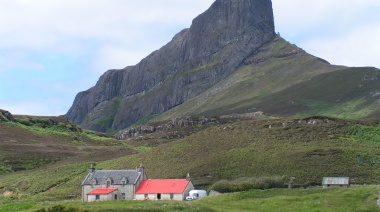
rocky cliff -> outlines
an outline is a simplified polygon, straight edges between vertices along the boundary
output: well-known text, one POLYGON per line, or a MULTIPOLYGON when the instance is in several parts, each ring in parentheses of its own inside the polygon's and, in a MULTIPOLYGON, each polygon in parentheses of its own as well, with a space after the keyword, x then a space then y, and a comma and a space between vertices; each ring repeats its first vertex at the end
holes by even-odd
POLYGON ((0 122, 4 121, 5 122, 10 121, 14 121, 14 119, 11 113, 8 111, 0 109, 0 122))
POLYGON ((95 86, 77 95, 72 106, 65 116, 70 120, 86 128, 99 131, 114 130, 125 128, 141 119, 150 117, 168 110, 198 95, 232 74, 242 63, 246 58, 255 54, 256 50, 275 35, 273 13, 271 0, 216 0, 208 10, 194 19, 190 28, 182 30, 167 44, 145 58, 137 65, 118 70, 110 70, 103 74, 95 86))

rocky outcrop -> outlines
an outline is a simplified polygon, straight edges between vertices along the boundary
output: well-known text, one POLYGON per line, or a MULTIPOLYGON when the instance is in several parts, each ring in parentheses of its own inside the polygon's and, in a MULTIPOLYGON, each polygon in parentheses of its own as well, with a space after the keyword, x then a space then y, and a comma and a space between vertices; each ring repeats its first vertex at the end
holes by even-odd
POLYGON ((119 70, 110 70, 103 74, 95 86, 77 95, 72 106, 65 116, 69 120, 89 129, 100 131, 123 129, 143 118, 166 111, 203 92, 227 77, 237 69, 246 58, 254 54, 258 48, 275 36, 272 6, 271 0, 216 0, 208 10, 194 19, 190 28, 182 30, 166 45, 152 53, 135 66, 129 67, 119 70))
POLYGON ((171 130, 175 128, 181 128, 193 126, 199 125, 198 126, 204 125, 208 123, 216 123, 219 121, 215 118, 211 118, 203 117, 198 118, 186 117, 184 118, 177 118, 162 124, 154 125, 142 125, 135 127, 131 127, 127 129, 123 130, 120 131, 116 136, 117 139, 122 140, 130 138, 139 136, 140 135, 145 135, 154 133, 158 131, 166 131, 171 130))
POLYGON ((5 110, 0 109, 0 122, 5 121, 5 122, 10 121, 15 121, 15 120, 10 112, 5 110))

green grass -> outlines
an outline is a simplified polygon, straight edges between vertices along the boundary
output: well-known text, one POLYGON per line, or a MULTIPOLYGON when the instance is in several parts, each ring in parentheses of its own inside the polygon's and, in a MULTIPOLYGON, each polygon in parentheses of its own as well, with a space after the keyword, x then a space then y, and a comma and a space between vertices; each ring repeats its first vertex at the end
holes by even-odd
MULTIPOLYGON (((188 100, 182 104, 172 109, 161 114, 152 120, 152 122, 157 121, 169 120, 176 117, 181 117, 189 115, 196 116, 216 116, 234 113, 240 113, 256 107, 260 103, 260 99, 271 94, 275 93, 299 83, 303 81, 308 81, 309 79, 322 73, 330 72, 342 69, 342 67, 336 66, 332 66, 304 52, 282 39, 278 37, 262 47, 258 54, 252 57, 247 59, 247 64, 243 65, 227 78, 193 99, 188 100), (290 51, 298 51, 297 54, 282 58, 277 56, 290 51), (259 63, 251 62, 249 62, 262 59, 265 61, 259 63)), ((259 108, 266 113, 266 108, 259 108)))
MULTIPOLYGON (((38 123, 28 123, 24 121, 19 121, 23 119, 16 119, 16 122, 9 122, 3 123, 9 126, 17 128, 21 128, 44 135, 55 135, 70 136, 76 138, 76 139, 85 138, 102 141, 103 140, 108 140, 113 139, 109 136, 103 137, 98 135, 96 132, 88 130, 82 130, 81 127, 76 125, 72 123, 67 123, 59 122, 55 124, 51 125, 47 125, 38 123)), ((37 120, 41 122, 45 122, 49 119, 43 118, 39 118, 35 117, 32 119, 37 120)))
POLYGON ((283 189, 255 190, 247 192, 235 193, 204 199, 196 203, 202 205, 212 208, 217 211, 261 211, 265 212, 269 211, 294 212, 298 211, 303 212, 320 211, 329 212, 327 211, 335 212, 340 211, 344 212, 349 211, 380 211, 380 209, 376 206, 376 202, 379 192, 379 187, 369 187, 365 188, 333 189, 291 189, 293 190, 283 189))
MULTIPOLYGON (((332 119, 321 117, 315 117, 316 124, 308 124, 308 119, 295 120, 291 119, 247 121, 237 122, 221 125, 211 126, 191 136, 158 146, 149 151, 101 163, 102 166, 117 169, 121 168, 120 164, 128 163, 137 164, 141 162, 147 167, 148 175, 152 178, 184 178, 188 172, 193 176, 195 184, 211 184, 216 181, 226 179, 230 180, 242 177, 297 176, 296 184, 301 185, 320 184, 323 176, 349 176, 357 183, 369 183, 380 182, 379 177, 373 178, 373 171, 380 174, 376 164, 380 164, 380 158, 374 158, 376 162, 375 168, 368 162, 372 156, 378 154, 380 143, 358 137, 354 139, 350 129, 357 126, 356 122, 332 119), (330 122, 324 122, 326 118, 330 122)), ((369 127, 373 126, 360 124, 358 126, 369 127)))
MULTIPOLYGON (((296 176, 295 186, 320 185, 323 176, 349 176, 354 184, 373 184, 380 183, 380 160, 379 153, 380 145, 378 137, 380 131, 378 121, 364 122, 344 120, 323 117, 312 117, 301 119, 276 119, 264 120, 232 121, 222 124, 214 124, 203 127, 189 136, 182 139, 175 139, 155 144, 156 140, 134 141, 130 143, 126 141, 110 143, 108 147, 101 141, 85 142, 85 146, 78 146, 79 155, 66 158, 62 158, 57 162, 41 166, 37 169, 12 173, 0 176, 0 194, 6 191, 13 191, 18 195, 12 200, 2 199, 2 204, 36 200, 50 201, 54 203, 64 200, 77 200, 81 193, 80 185, 87 173, 89 164, 96 162, 96 169, 132 169, 142 162, 146 169, 149 178, 184 178, 189 172, 196 187, 208 188, 214 183, 221 180, 232 180, 240 178, 269 178, 277 176, 286 180, 291 176, 296 176)), ((56 142, 56 148, 67 144, 56 142)), ((19 145, 19 143, 7 143, 7 145, 19 145)), ((214 209, 214 207, 204 206, 204 208, 214 209)), ((37 145, 34 141, 30 145, 37 145)), ((28 131, 23 129, 20 133, 28 131)), ((49 205, 40 207, 53 207, 49 205)), ((244 184, 237 186, 249 186, 244 184)))
POLYGON ((358 187, 343 189, 282 189, 252 190, 245 192, 239 192, 210 197, 195 201, 189 202, 165 201, 115 201, 105 202, 83 203, 76 201, 45 201, 41 199, 12 201, 10 202, 1 197, 0 211, 34 211, 43 209, 64 208, 73 211, 163 211, 161 212, 170 211, 223 211, 227 212, 232 211, 253 211, 274 212, 279 211, 288 212, 298 212, 322 211, 326 212, 369 211, 380 211, 376 204, 380 190, 378 186, 371 186, 369 187, 358 187))
POLYGON ((309 110, 297 113, 296 115, 299 116, 322 115, 341 118, 357 119, 370 116, 369 115, 373 112, 372 108, 366 107, 362 107, 367 101, 363 98, 355 100, 349 101, 341 104, 337 104, 315 100, 298 99, 297 104, 301 105, 305 105, 309 110))

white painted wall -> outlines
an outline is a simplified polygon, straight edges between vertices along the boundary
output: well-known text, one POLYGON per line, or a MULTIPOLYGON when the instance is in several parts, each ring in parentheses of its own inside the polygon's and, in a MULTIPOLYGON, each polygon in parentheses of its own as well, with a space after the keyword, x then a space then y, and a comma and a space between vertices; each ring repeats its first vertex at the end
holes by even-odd
MULTIPOLYGON (((114 195, 115 193, 113 192, 107 195, 99 195, 100 198, 99 201, 108 201, 113 200, 114 195)), ((88 197, 88 202, 92 202, 97 201, 96 199, 96 195, 87 195, 88 197)))

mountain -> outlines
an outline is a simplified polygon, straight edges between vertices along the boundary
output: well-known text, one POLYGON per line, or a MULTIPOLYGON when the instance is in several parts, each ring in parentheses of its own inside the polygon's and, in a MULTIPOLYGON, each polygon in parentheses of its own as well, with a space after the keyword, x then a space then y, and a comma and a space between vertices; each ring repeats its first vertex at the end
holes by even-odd
POLYGON ((379 69, 371 67, 348 67, 331 65, 327 61, 309 54, 298 47, 284 40, 278 35, 258 49, 258 53, 247 58, 239 68, 227 78, 196 97, 189 100, 180 105, 149 120, 153 122, 173 119, 177 117, 194 116, 219 116, 227 114, 243 114, 260 111, 276 116, 290 116, 325 115, 341 118, 350 118, 355 119, 369 117, 379 117, 380 111, 380 73, 379 69))
POLYGON ((270 40, 275 36, 272 4, 270 0, 216 0, 208 10, 194 19, 190 28, 182 30, 167 44, 158 50, 152 53, 136 65, 119 70, 110 70, 101 76, 96 85, 88 90, 78 94, 72 106, 64 117, 86 128, 101 131, 121 129, 126 127, 147 116, 164 112, 200 94, 232 74, 242 63, 248 57, 256 53, 257 49, 270 40))
POLYGON ((110 70, 101 77, 95 86, 77 95, 72 106, 65 116, 69 120, 85 128, 100 131, 114 132, 132 125, 148 122, 159 122, 187 116, 206 117, 249 113, 261 111, 274 116, 290 116, 325 115, 342 118, 353 118, 380 117, 380 73, 378 69, 369 67, 348 67, 332 65, 324 60, 309 54, 302 49, 288 42, 275 33, 271 0, 216 0, 208 10, 194 19, 190 28, 182 30, 166 45, 151 54, 136 65, 118 70, 110 70))

